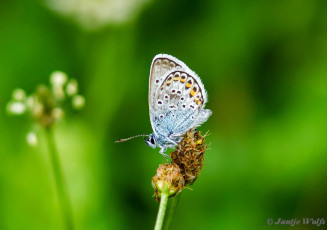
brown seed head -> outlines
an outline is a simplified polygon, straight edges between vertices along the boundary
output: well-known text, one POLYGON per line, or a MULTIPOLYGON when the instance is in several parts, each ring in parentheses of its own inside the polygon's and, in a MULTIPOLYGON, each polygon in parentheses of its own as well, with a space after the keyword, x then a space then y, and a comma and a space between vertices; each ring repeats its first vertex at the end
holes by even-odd
POLYGON ((192 185, 197 178, 203 166, 204 156, 207 146, 204 139, 206 135, 202 136, 200 131, 194 130, 190 130, 185 134, 183 139, 178 145, 175 151, 171 153, 172 162, 179 166, 181 174, 184 176, 185 181, 185 185, 192 185))

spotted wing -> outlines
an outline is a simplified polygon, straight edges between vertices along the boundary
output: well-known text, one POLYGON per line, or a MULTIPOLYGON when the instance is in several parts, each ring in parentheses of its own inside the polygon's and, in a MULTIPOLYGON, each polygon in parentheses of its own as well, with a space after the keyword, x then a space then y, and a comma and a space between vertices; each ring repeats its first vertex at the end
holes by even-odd
POLYGON ((203 85, 199 77, 192 71, 188 69, 186 70, 182 70, 175 68, 166 73, 163 80, 158 87, 154 96, 154 100, 156 109, 156 113, 153 115, 153 119, 152 121, 154 130, 159 134, 166 136, 174 135, 175 136, 181 135, 190 129, 200 125, 211 115, 211 111, 203 109, 207 99, 207 95, 203 85))
MULTIPOLYGON (((189 70, 189 68, 181 61, 174 57, 170 55, 164 54, 159 54, 154 57, 154 58, 151 65, 149 81, 149 94, 148 96, 149 104, 150 120, 153 121, 153 115, 152 115, 156 109, 156 100, 155 95, 159 86, 160 86, 165 78, 167 72, 171 71, 173 69, 189 70)), ((152 128, 154 128, 152 123, 151 122, 152 128)))

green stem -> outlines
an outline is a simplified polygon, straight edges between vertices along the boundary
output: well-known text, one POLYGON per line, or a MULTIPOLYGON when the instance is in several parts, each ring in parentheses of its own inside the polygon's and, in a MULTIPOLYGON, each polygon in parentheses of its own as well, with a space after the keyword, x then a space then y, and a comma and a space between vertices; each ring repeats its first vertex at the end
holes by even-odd
POLYGON ((63 178, 62 171, 59 158, 54 139, 53 132, 51 128, 52 127, 47 127, 46 130, 46 136, 48 144, 50 156, 52 164, 58 196, 61 208, 63 217, 65 222, 66 230, 70 230, 74 229, 72 215, 71 206, 70 208, 70 203, 67 192, 65 188, 64 180, 63 178))
POLYGON ((168 195, 169 189, 169 188, 167 184, 165 184, 165 185, 162 192, 161 191, 160 203, 159 210, 157 216, 156 222, 154 230, 160 230, 162 229, 165 213, 166 208, 168 200, 169 194, 168 195))
POLYGON ((172 226, 175 215, 180 199, 181 194, 179 194, 174 197, 175 198, 171 198, 171 201, 168 208, 168 212, 166 220, 164 226, 164 230, 167 230, 172 229, 172 226))

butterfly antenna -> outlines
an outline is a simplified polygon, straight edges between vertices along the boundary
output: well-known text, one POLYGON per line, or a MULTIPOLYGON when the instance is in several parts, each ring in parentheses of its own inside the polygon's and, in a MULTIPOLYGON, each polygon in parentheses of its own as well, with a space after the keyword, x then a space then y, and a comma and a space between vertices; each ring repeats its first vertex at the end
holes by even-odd
POLYGON ((148 136, 150 135, 146 135, 142 134, 143 135, 138 135, 127 138, 120 139, 114 142, 117 143, 124 142, 137 137, 144 136, 142 137, 148 136))

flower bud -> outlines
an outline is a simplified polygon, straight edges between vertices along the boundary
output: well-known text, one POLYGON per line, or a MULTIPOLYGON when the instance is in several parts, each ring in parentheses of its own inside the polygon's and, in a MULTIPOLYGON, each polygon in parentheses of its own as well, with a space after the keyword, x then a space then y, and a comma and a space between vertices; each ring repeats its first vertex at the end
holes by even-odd
POLYGON ((37 136, 35 132, 30 132, 26 135, 26 139, 27 143, 31 146, 37 146, 38 142, 38 140, 37 136))
POLYGON ((152 187, 153 185, 155 195, 157 200, 160 200, 161 194, 164 190, 166 185, 168 188, 168 196, 171 197, 175 196, 175 195, 183 189, 184 185, 184 180, 183 176, 180 172, 180 171, 179 167, 175 164, 172 163, 168 164, 160 164, 157 170, 157 174, 152 178, 152 187))
POLYGON ((80 95, 74 95, 72 99, 72 105, 74 109, 81 109, 83 108, 85 104, 85 100, 84 96, 80 95))
MULTIPOLYGON (((78 84, 76 80, 72 79, 65 85, 68 79, 67 75, 63 72, 59 71, 54 71, 50 77, 51 86, 47 86, 42 84, 37 86, 36 90, 31 95, 27 95, 23 89, 17 88, 12 94, 12 99, 7 104, 7 113, 15 115, 19 115, 27 113, 32 117, 34 121, 44 127, 49 127, 64 117, 65 113, 66 104, 71 102, 74 109, 80 109, 84 107, 85 103, 85 98, 81 95, 77 95, 78 89, 78 84), (68 101, 67 95, 70 96, 68 101)), ((29 143, 34 143, 36 139, 32 134, 28 134, 27 139, 29 143)))
POLYGON ((20 115, 24 113, 25 113, 26 109, 26 107, 24 103, 20 102, 16 102, 10 101, 9 103, 8 101, 7 107, 7 111, 9 114, 16 115, 20 115))
POLYGON ((76 80, 75 79, 71 79, 71 81, 70 79, 66 86, 66 91, 67 95, 72 96, 77 94, 78 92, 78 84, 76 80))
POLYGON ((26 95, 25 91, 22 89, 18 88, 14 90, 12 94, 12 99, 16 101, 23 101, 25 99, 26 95))
POLYGON ((53 86, 62 86, 66 83, 67 79, 67 77, 66 73, 65 73, 61 71, 55 71, 51 73, 50 77, 50 81, 53 86))
POLYGON ((61 108, 57 107, 53 109, 52 112, 52 116, 55 120, 59 120, 63 118, 64 116, 64 110, 61 108))
POLYGON ((53 109, 55 108, 57 103, 55 99, 52 95, 51 92, 47 86, 43 85, 39 85, 36 90, 35 97, 36 97, 36 101, 33 113, 34 118, 39 121, 40 124, 45 127, 52 125, 55 120, 52 113, 53 113, 53 109))

